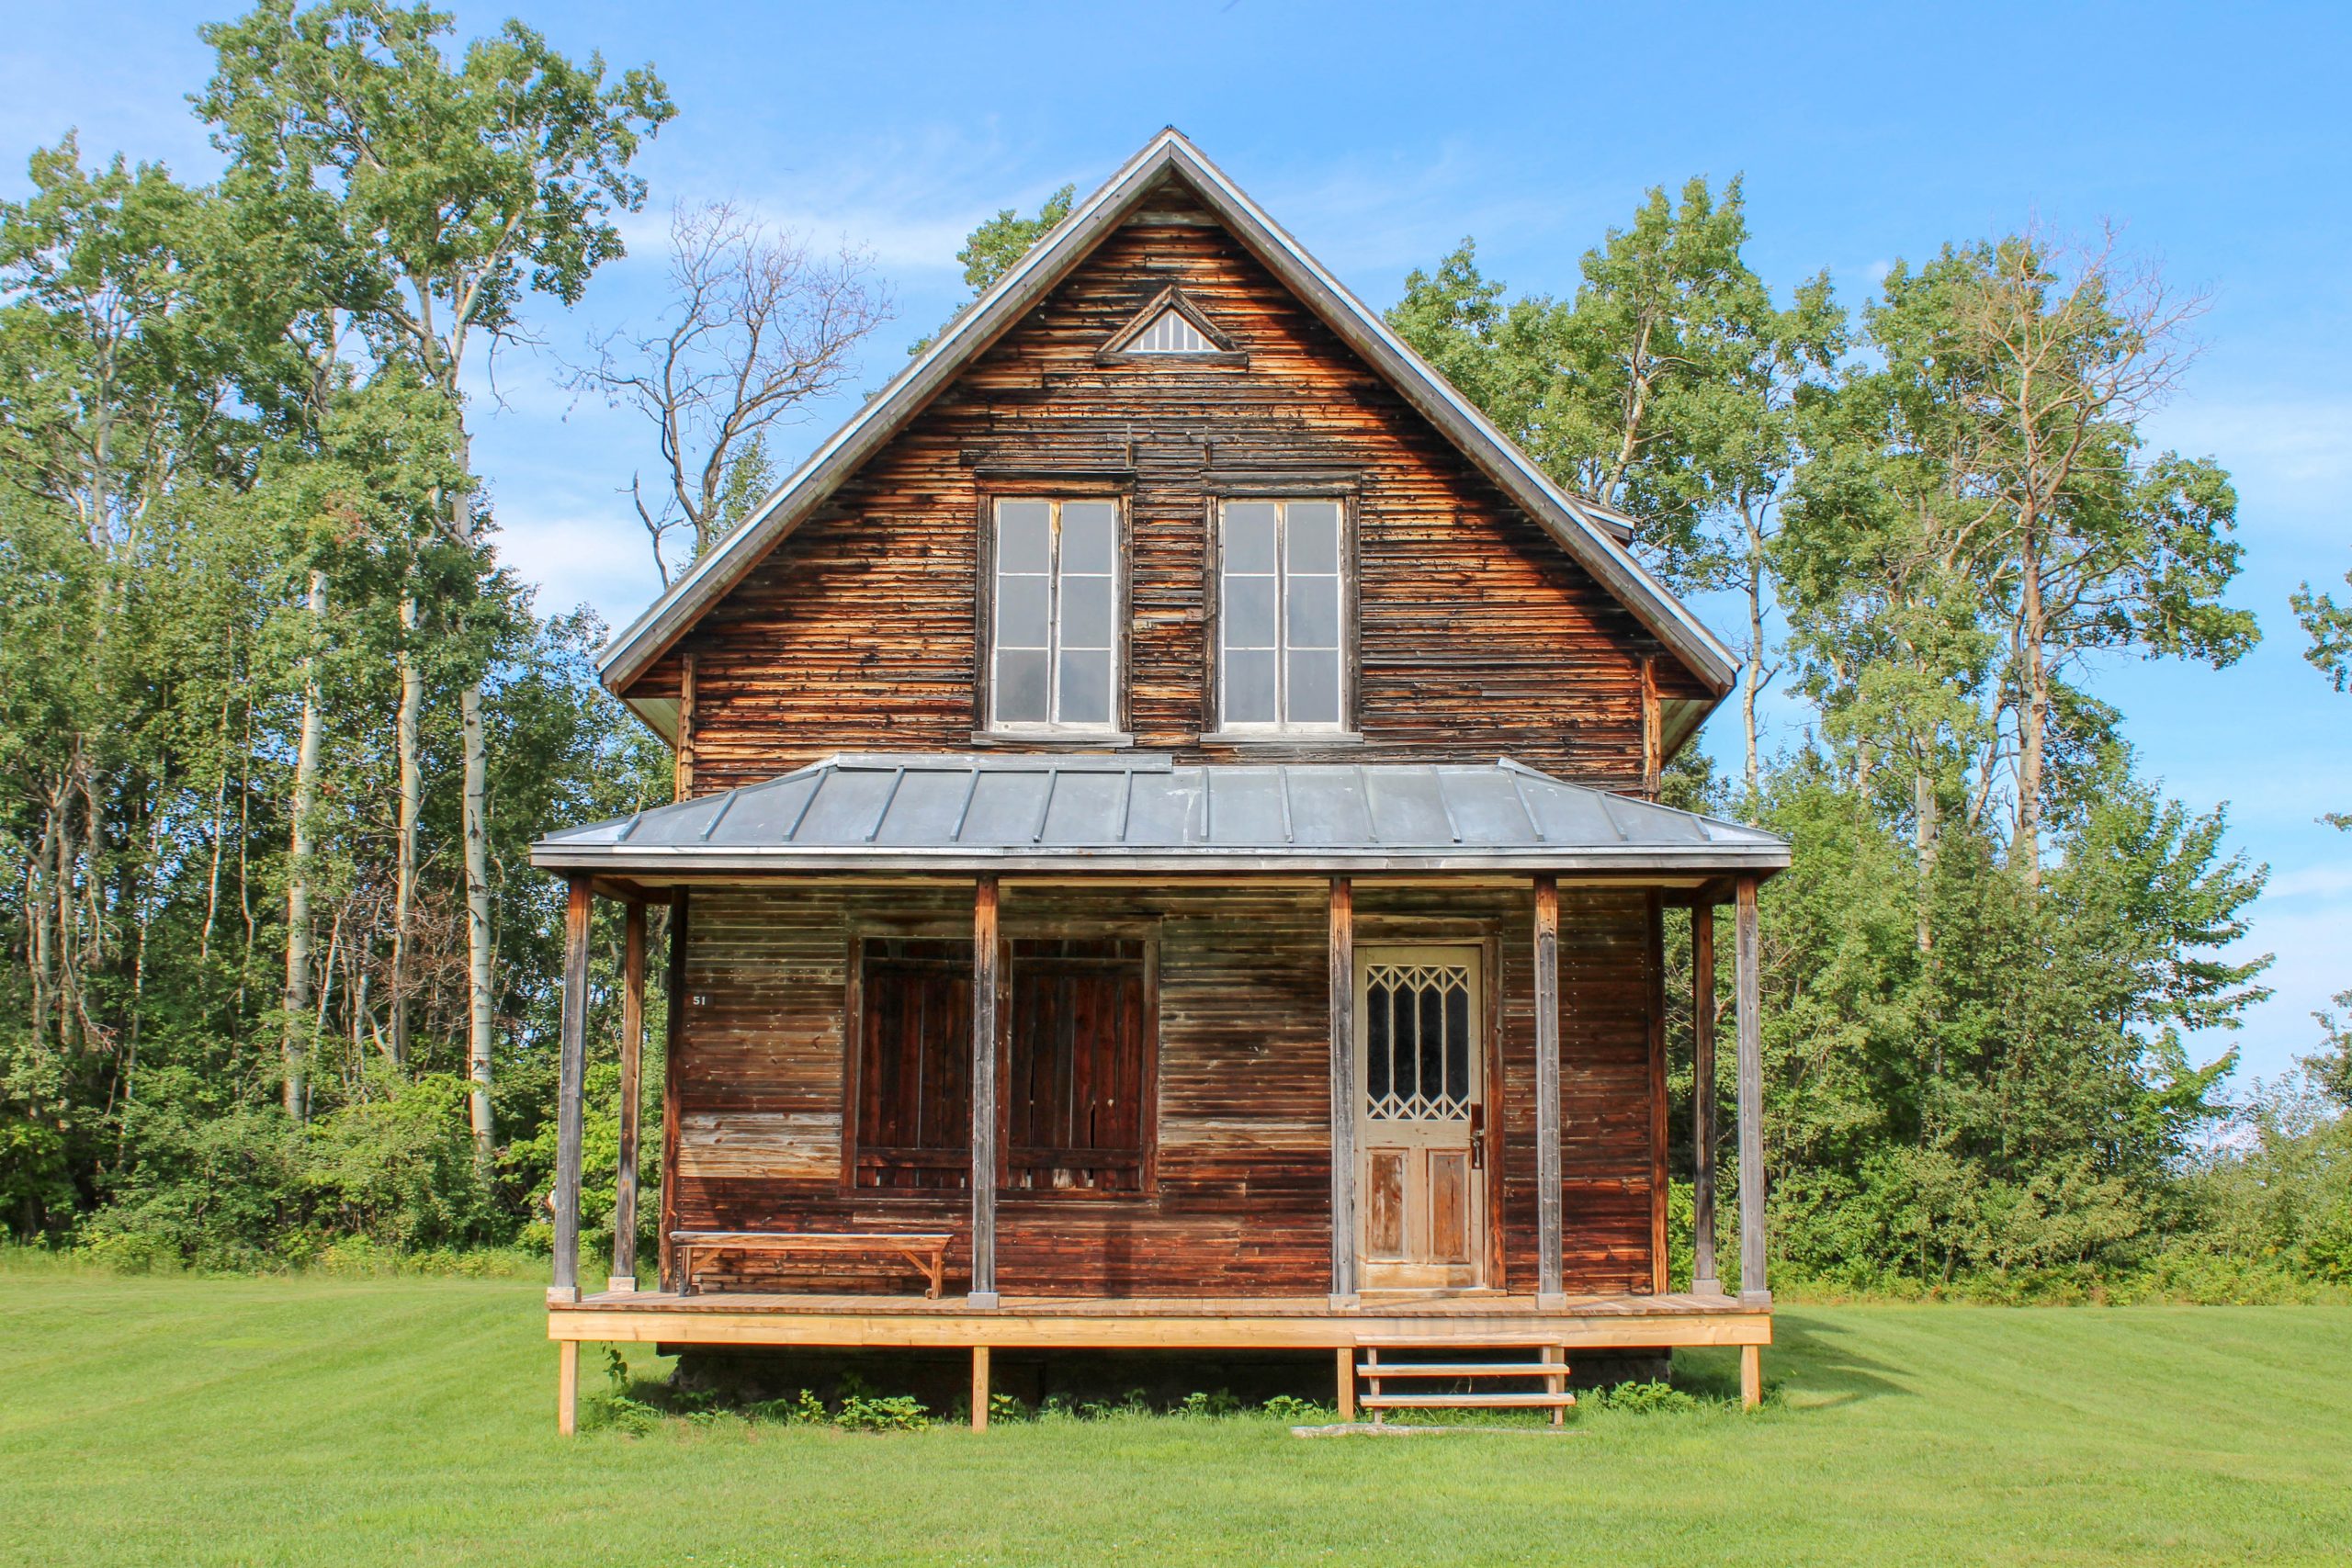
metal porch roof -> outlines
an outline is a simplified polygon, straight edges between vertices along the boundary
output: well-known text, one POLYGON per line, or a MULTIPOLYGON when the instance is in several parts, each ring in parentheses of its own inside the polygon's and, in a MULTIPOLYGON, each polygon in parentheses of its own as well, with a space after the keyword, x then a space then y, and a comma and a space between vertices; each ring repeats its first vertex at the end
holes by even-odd
POLYGON ((655 876, 725 872, 818 870, 975 871, 1654 871, 1770 873, 1790 863, 1787 842, 1763 831, 1555 779, 1507 759, 1490 764, 1358 763, 1180 764, 1151 755, 839 754, 774 780, 549 835, 532 846, 533 863, 547 870, 655 876))

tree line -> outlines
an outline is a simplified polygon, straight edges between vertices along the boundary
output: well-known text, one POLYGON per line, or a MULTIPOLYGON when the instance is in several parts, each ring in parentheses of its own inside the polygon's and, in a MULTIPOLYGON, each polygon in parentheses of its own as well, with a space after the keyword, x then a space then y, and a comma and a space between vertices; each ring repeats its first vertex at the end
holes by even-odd
MULTIPOLYGON (((594 617, 543 610, 498 557, 495 507, 469 441, 487 357, 579 302, 650 193, 630 166, 674 110, 655 72, 568 60, 519 23, 458 48, 447 16, 360 0, 268 1, 203 33, 217 65, 194 103, 223 160, 209 184, 119 157, 93 165, 71 138, 32 155, 28 197, 0 205, 0 1201, 11 1231, 131 1261, 267 1267, 351 1250, 453 1252, 543 1235, 560 910, 524 852, 540 832, 668 798, 667 755, 594 681, 594 617)), ((2028 231, 1896 265, 1857 310, 1820 274, 1778 294, 1750 268, 1743 188, 1698 181, 1647 199, 1588 254, 1569 296, 1511 295, 1464 245, 1408 281, 1392 324, 1561 482, 1634 521, 1645 562, 1678 591, 1736 605, 1744 676, 1727 775, 1693 752, 1668 780, 1674 801, 1762 822, 1795 839, 1796 867, 1766 889, 1769 1164, 1782 1276, 1861 1287, 2117 1288, 2128 1280, 2232 1294, 2352 1277, 2343 1032, 2324 1020, 2310 1073, 2233 1102, 2213 1039, 2260 997, 2260 961, 2224 961, 2265 874, 2231 851, 2222 814, 2188 810, 2142 775, 2095 678, 2102 657, 2235 660, 2259 632, 2234 604, 2236 493, 2214 460, 2147 449, 2141 422, 2180 381, 2199 306, 2113 243, 2028 231), (1804 718, 1795 739, 1771 746, 1758 699, 1777 688, 1804 718)), ((664 581, 740 523, 774 483, 768 434, 808 400, 849 387, 891 300, 862 253, 823 250, 720 204, 675 212, 663 309, 651 323, 590 341, 560 379, 642 419, 647 458, 622 484, 664 581)), ((1070 209, 1067 186, 1029 217, 1008 208, 976 229, 959 257, 975 297, 1070 209)), ((598 1058, 590 1077, 590 1220, 608 1220, 616 1068, 598 1058)), ((2345 686, 2346 612, 2309 588, 2293 602, 2323 675, 2345 686)), ((608 1007, 618 939, 599 930, 596 997, 608 1007)))

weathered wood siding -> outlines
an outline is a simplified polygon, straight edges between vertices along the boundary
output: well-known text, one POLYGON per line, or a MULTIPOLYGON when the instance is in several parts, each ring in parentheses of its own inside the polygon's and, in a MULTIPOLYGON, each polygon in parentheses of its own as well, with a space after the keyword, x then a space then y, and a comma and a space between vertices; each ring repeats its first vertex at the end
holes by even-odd
MULTIPOLYGON (((984 718, 977 705, 978 525, 987 495, 1012 483, 1001 470, 1096 470, 1127 489, 1130 529, 1127 724, 1137 746, 1199 759, 1232 758, 1232 749, 1201 744, 1210 714, 1207 522, 1212 491, 1239 475, 1315 472, 1345 476, 1356 500, 1360 579, 1356 717, 1365 741, 1333 752, 1351 760, 1458 760, 1508 754, 1568 779, 1631 791, 1644 786, 1642 660, 1652 657, 1665 701, 1704 695, 1695 678, 1220 228, 1149 223, 1118 231, 639 681, 631 695, 676 697, 684 651, 695 654, 692 792, 705 794, 772 776, 838 750, 961 750, 984 718), (1250 355, 1246 370, 1096 361, 1095 353, 1146 301, 1173 281, 1250 355)), ((1160 211, 1185 204, 1174 191, 1148 204, 1160 211)))
MULTIPOLYGON (((1157 1181, 1143 1198, 1004 1192, 999 1200, 999 1286, 1006 1294, 1321 1294, 1329 1270, 1325 893, 1321 884, 1268 882, 1149 890, 1005 889, 1003 933, 1155 923, 1159 941, 1157 1181)), ((840 886, 694 893, 684 980, 673 1208, 663 1227, 952 1232, 951 1277, 968 1275, 967 1193, 847 1191, 842 1179, 851 942, 864 931, 969 929, 969 888, 840 886)), ((1562 898, 1563 1097, 1566 1287, 1572 1291, 1645 1291, 1652 1281, 1652 1134, 1646 1001, 1655 958, 1641 894, 1566 892, 1562 898)), ((1501 1076, 1495 1100, 1504 1130, 1503 1285, 1532 1290, 1535 1269, 1531 900, 1514 890, 1432 888, 1425 893, 1364 888, 1358 901, 1363 942, 1455 938, 1493 942, 1501 1076)), ((712 1270, 726 1285, 904 1291, 887 1272, 735 1261, 712 1270)))

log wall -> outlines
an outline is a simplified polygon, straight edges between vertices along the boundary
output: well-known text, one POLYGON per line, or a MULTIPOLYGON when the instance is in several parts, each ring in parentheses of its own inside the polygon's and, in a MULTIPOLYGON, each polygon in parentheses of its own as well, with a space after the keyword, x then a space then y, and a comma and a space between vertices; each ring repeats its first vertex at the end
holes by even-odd
MULTIPOLYGON (((1130 537, 1126 726, 1136 746, 1194 760, 1232 760, 1233 748, 1210 743, 1208 523, 1214 492, 1247 475, 1329 475, 1354 499, 1360 572, 1356 714, 1363 744, 1288 750, 1297 759, 1457 761, 1507 754, 1561 776, 1613 789, 1645 787, 1642 662, 1651 659, 1661 700, 1704 697, 1699 681, 1221 228, 1153 223, 1118 230, 638 681, 629 696, 677 698, 687 651, 695 655, 691 792, 707 793, 767 778, 839 750, 963 750, 978 728, 979 522, 990 494, 1039 485, 1039 473, 1086 471, 1126 495, 1130 537), (1096 360, 1097 350, 1169 283, 1177 283, 1250 357, 1246 369, 1096 360)), ((1148 203, 1163 212, 1188 199, 1170 191, 1148 203)))
MULTIPOLYGON (((1322 1294, 1329 1275, 1326 896, 1321 883, 1264 882, 1147 890, 1005 889, 1003 934, 1140 923, 1157 931, 1159 1053, 1156 1183, 1143 1197, 1003 1192, 999 1201, 999 1288, 1008 1294, 1322 1294)), ((691 905, 670 1191, 664 1228, 951 1232, 951 1289, 969 1276, 967 1193, 850 1191, 842 1179, 851 944, 868 931, 969 931, 969 886, 841 886, 695 892, 691 905)), ((1566 1288, 1572 1292, 1645 1292, 1652 1283, 1653 1149, 1646 1001, 1657 960, 1642 894, 1565 891, 1562 899, 1563 1104, 1566 1288)), ((1360 942, 1474 939, 1493 943, 1500 1079, 1489 1100, 1504 1128, 1500 1285, 1533 1290, 1535 1243, 1532 900, 1513 889, 1363 890, 1358 895, 1360 942)), ((828 1275, 815 1264, 728 1260, 706 1276, 715 1287, 905 1291, 907 1282, 870 1269, 828 1275)))

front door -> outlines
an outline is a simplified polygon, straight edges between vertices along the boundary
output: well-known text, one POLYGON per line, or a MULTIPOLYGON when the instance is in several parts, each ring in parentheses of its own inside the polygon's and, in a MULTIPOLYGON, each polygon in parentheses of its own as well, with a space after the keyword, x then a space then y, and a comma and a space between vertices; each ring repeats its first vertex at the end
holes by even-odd
POLYGON ((1357 1046, 1358 1247, 1361 1283, 1365 1290, 1444 1290, 1478 1286, 1486 1222, 1482 1173, 1484 1004, 1479 948, 1464 946, 1377 946, 1358 949, 1354 992, 1357 1046))

